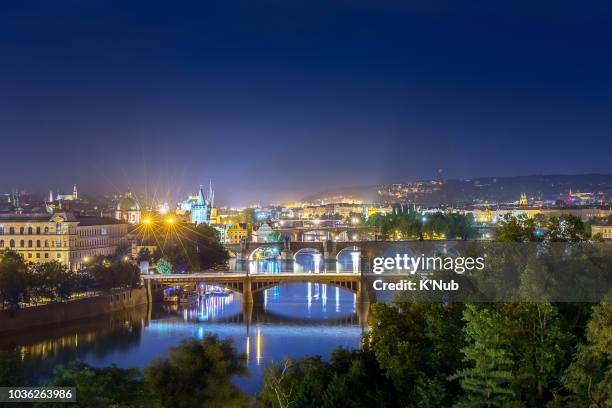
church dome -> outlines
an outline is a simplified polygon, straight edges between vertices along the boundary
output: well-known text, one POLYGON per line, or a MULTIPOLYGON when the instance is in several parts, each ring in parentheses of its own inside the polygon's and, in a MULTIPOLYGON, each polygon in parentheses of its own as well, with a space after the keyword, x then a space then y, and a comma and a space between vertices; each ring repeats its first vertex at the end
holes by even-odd
POLYGON ((117 205, 117 211, 125 212, 132 211, 140 211, 140 207, 137 201, 129 193, 120 199, 117 205))

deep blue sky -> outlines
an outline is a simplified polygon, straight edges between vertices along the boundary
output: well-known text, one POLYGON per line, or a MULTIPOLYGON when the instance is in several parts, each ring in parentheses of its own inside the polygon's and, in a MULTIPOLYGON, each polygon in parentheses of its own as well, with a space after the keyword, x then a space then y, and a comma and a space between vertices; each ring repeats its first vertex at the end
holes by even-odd
POLYGON ((309 1, 225 0, 217 2, 33 1, 12 1, 0 4, 0 189, 67 190, 76 181, 84 192, 99 190, 120 192, 127 188, 183 194, 212 177, 222 203, 237 204, 301 196, 331 187, 432 178, 441 167, 445 178, 553 173, 612 172, 612 7, 609 2, 509 1, 309 1))

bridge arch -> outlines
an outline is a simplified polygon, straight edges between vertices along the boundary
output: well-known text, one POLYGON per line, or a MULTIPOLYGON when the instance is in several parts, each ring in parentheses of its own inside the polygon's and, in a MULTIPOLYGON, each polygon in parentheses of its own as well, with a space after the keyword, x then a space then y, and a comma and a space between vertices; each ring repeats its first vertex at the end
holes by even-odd
POLYGON ((321 251, 320 250, 316 248, 304 247, 295 252, 293 256, 295 261, 299 255, 313 255, 317 254, 321 255, 321 251))
POLYGON ((248 260, 256 260, 270 258, 275 258, 280 257, 281 249, 280 245, 276 244, 267 244, 269 245, 264 245, 256 247, 248 256, 248 260))

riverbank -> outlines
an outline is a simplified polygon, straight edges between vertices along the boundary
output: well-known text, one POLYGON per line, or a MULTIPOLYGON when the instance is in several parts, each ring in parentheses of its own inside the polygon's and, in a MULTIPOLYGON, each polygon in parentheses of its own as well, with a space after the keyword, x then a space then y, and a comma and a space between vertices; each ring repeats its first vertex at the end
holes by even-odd
POLYGON ((92 297, 42 305, 18 310, 18 312, 0 311, 0 333, 14 332, 33 328, 37 328, 90 318, 101 315, 125 310, 148 303, 147 292, 145 288, 117 291, 92 297))

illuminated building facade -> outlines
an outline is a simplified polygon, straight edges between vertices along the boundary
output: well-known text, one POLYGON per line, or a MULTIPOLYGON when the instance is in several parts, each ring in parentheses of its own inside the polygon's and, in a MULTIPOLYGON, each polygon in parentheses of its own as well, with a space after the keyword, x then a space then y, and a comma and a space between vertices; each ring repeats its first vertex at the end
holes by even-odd
POLYGON ((238 223, 233 224, 227 229, 225 243, 233 244, 237 244, 243 241, 248 240, 250 235, 251 229, 248 224, 238 223))
POLYGON ((195 224, 220 224, 220 219, 217 210, 214 206, 214 191, 212 188, 212 183, 210 183, 208 193, 205 195, 202 184, 200 186, 199 191, 195 201, 191 206, 190 210, 191 212, 191 222, 195 224))
POLYGON ((0 250, 7 249, 17 252, 28 262, 41 263, 56 260, 74 270, 78 269, 92 257, 112 255, 119 244, 125 243, 128 228, 128 224, 111 218, 89 217, 77 217, 73 214, 68 212, 55 212, 57 213, 0 214, 0 250))
POLYGON ((141 220, 141 210, 140 205, 137 200, 133 197, 131 192, 128 192, 120 199, 117 205, 115 213, 115 219, 132 224, 139 224, 141 220))
POLYGON ((50 202, 55 201, 71 201, 78 200, 78 192, 76 183, 73 187, 73 189, 72 194, 57 194, 55 200, 53 200, 52 194, 50 191, 50 202))
POLYGON ((269 242, 271 238, 274 231, 273 230, 267 223, 263 223, 254 233, 253 240, 253 242, 269 242))
POLYGON ((592 237, 593 236, 597 234, 601 234, 604 239, 608 240, 612 240, 612 225, 593 225, 591 228, 592 237))

